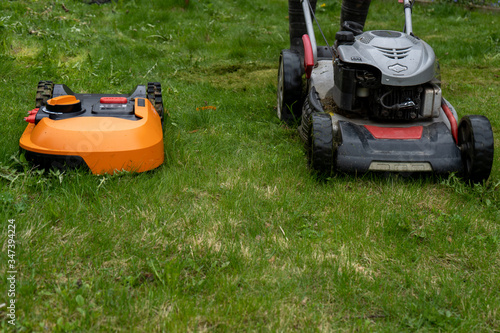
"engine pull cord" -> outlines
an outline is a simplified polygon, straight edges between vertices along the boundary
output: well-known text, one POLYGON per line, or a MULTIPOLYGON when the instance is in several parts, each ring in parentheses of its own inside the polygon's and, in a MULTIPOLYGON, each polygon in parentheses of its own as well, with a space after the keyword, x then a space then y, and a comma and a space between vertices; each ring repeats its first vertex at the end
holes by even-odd
POLYGON ((324 34, 318 21, 311 5, 309 1, 307 0, 308 5, 310 9, 310 11, 315 21, 322 36, 333 58, 335 57, 335 56, 332 49, 329 44, 324 34))

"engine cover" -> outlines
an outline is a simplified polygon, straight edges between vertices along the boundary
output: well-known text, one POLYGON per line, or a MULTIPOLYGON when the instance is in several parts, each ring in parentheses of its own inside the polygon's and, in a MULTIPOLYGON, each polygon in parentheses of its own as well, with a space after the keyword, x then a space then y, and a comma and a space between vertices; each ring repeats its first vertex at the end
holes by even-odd
POLYGON ((425 42, 411 35, 395 31, 379 30, 374 31, 368 31, 355 37, 354 43, 350 45, 339 45, 337 48, 337 56, 342 62, 360 65, 366 65, 375 67, 381 72, 380 83, 384 85, 399 86, 413 86, 423 84, 432 80, 435 75, 435 55, 433 49, 425 42))

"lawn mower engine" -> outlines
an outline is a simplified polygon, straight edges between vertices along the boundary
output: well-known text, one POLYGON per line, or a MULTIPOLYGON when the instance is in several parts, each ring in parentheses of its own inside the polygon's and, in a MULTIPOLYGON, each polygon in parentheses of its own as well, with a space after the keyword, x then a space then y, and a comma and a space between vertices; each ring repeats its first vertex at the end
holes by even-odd
POLYGON ((356 36, 350 31, 339 31, 336 36, 336 54, 334 62, 334 79, 333 100, 343 113, 355 113, 375 120, 402 121, 420 120, 439 116, 441 104, 441 90, 437 76, 438 72, 434 53, 431 47, 423 41, 413 36, 394 31, 368 31, 356 36))

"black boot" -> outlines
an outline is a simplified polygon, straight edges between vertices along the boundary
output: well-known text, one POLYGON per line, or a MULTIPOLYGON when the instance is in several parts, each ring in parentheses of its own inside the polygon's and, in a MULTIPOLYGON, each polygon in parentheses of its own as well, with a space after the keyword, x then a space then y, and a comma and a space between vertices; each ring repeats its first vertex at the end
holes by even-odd
POLYGON ((357 35, 361 34, 363 30, 371 0, 343 0, 341 8, 340 25, 340 31, 350 31, 357 35))
MULTIPOLYGON (((288 0, 289 23, 290 43, 290 49, 295 50, 299 52, 303 55, 304 51, 303 49, 302 36, 307 33, 307 31, 301 1, 299 0, 288 0)), ((315 13, 316 4, 317 0, 309 0, 309 1, 315 13)))

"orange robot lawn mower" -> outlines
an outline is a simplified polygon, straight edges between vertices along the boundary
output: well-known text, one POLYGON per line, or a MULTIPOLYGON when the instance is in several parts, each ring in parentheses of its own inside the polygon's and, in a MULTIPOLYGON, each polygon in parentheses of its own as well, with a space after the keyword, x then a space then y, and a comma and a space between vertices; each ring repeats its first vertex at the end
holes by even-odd
POLYGON ((146 86, 140 84, 130 95, 118 94, 77 94, 65 85, 54 84, 50 81, 39 81, 36 97, 36 106, 25 119, 29 123, 20 139, 19 145, 27 160, 43 168, 60 168, 86 166, 95 174, 111 174, 122 171, 143 172, 159 167, 164 162, 163 128, 164 111, 160 83, 150 83, 146 86))

